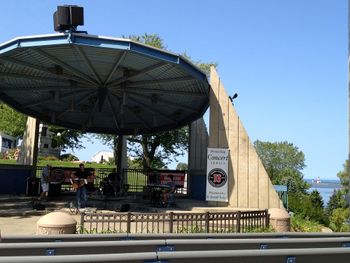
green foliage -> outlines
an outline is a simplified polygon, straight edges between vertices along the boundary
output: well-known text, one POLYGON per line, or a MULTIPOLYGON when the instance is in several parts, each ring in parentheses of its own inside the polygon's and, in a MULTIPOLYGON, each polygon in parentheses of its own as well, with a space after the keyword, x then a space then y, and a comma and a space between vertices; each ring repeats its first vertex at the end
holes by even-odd
POLYGON ((291 227, 292 231, 297 232, 321 232, 322 228, 322 225, 314 221, 307 219, 306 219, 302 216, 298 214, 296 214, 291 217, 291 227))
POLYGON ((325 223, 325 218, 323 206, 323 202, 322 198, 317 190, 314 190, 310 195, 306 194, 302 194, 290 193, 289 196, 289 209, 295 214, 303 218, 311 220, 317 222, 321 223, 325 223))
POLYGON ((58 161, 59 159, 55 156, 39 156, 38 159, 40 161, 58 161))
POLYGON ((325 213, 327 217, 331 217, 330 216, 335 209, 340 208, 346 208, 347 206, 344 196, 345 196, 345 191, 342 189, 337 189, 339 190, 334 190, 334 191, 327 204, 327 206, 325 210, 325 213))
POLYGON ((261 160, 273 184, 278 185, 287 185, 289 193, 299 193, 306 194, 307 190, 310 186, 303 180, 303 176, 302 171, 305 166, 305 160, 304 153, 291 143, 286 142, 265 142, 257 140, 253 143, 261 160))
POLYGON ((188 164, 187 163, 183 163, 181 162, 177 164, 176 169, 177 170, 188 170, 188 164))
POLYGON ((333 210, 331 215, 329 219, 329 224, 330 228, 334 231, 339 232, 349 231, 350 229, 349 224, 347 223, 349 219, 349 210, 344 208, 337 208, 333 210))
POLYGON ((85 135, 81 132, 76 130, 71 129, 67 129, 51 125, 50 124, 49 129, 53 134, 52 137, 52 144, 53 148, 58 147, 63 151, 67 149, 80 149, 85 147, 81 144, 81 140, 84 136, 85 135))
POLYGON ((129 150, 131 155, 136 158, 142 158, 142 164, 144 169, 149 168, 160 168, 165 166, 169 163, 174 159, 176 161, 178 156, 183 156, 188 147, 188 143, 189 131, 187 126, 176 130, 167 131, 153 134, 148 134, 135 136, 131 136, 128 138, 129 146, 129 150))
POLYGON ((243 232, 246 233, 270 233, 275 232, 275 229, 271 226, 267 227, 251 227, 245 228, 243 232))
POLYGON ((337 173, 337 176, 340 180, 342 185, 342 189, 343 189, 345 194, 347 194, 349 191, 349 162, 347 159, 343 165, 343 170, 337 173))
POLYGON ((70 154, 62 154, 60 157, 61 160, 64 161, 70 161, 68 162, 75 161, 79 161, 79 158, 74 155, 69 153, 70 154))
POLYGON ((14 137, 23 137, 24 132, 26 125, 27 116, 23 114, 16 111, 10 107, 3 103, 0 103, 0 131, 14 137))

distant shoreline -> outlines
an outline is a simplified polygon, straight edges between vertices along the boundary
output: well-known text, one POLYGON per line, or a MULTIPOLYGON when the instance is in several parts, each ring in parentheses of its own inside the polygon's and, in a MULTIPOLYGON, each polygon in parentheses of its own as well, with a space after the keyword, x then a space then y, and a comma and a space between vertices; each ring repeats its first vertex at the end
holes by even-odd
POLYGON ((306 182, 310 184, 312 188, 341 188, 341 185, 340 180, 330 180, 324 179, 326 180, 320 180, 318 183, 317 180, 307 179, 305 179, 306 182))

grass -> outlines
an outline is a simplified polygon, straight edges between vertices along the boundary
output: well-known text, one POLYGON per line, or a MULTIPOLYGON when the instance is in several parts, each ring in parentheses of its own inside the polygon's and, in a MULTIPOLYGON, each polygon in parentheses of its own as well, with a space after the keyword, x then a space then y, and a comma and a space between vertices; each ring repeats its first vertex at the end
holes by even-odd
MULTIPOLYGON (((37 166, 45 166, 48 164, 52 165, 54 167, 73 167, 77 168, 79 165, 79 163, 73 162, 64 161, 54 160, 39 160, 37 166)), ((84 164, 86 168, 109 168, 111 169, 116 167, 114 165, 102 164, 101 164, 93 162, 88 162, 84 164)), ((0 164, 17 164, 15 160, 4 159, 0 159, 0 164)))

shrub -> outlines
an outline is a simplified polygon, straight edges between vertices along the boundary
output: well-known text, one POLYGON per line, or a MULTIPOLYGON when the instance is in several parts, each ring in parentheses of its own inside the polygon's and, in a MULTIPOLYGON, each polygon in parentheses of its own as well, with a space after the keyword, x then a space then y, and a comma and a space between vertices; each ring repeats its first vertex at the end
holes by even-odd
POLYGON ((299 232, 321 232, 322 228, 322 225, 314 221, 310 220, 308 219, 310 218, 304 218, 303 216, 299 215, 293 215, 291 218, 291 225, 292 231, 299 232))
POLYGON ((330 223, 329 224, 330 228, 334 231, 339 232, 349 231, 350 228, 348 222, 349 214, 349 210, 345 208, 337 208, 333 210, 331 215, 329 219, 330 223))
POLYGON ((60 158, 62 161, 68 161, 70 162, 75 161, 79 161, 79 158, 74 155, 69 153, 70 154, 62 154, 60 158))

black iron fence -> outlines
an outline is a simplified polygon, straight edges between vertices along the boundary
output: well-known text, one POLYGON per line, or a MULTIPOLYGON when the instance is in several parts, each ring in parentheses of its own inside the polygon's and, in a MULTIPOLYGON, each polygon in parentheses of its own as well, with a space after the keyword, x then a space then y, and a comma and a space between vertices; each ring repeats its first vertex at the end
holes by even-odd
POLYGON ((269 215, 267 210, 260 210, 258 211, 246 211, 224 212, 188 213, 177 213, 172 212, 168 213, 85 213, 81 214, 80 233, 239 233, 256 231, 260 231, 269 227, 269 215))
MULTIPOLYGON (((149 171, 142 169, 123 169, 122 184, 128 187, 123 187, 129 193, 141 193, 144 191, 144 187, 147 185, 148 179, 147 175, 149 171)), ((112 168, 95 168, 94 170, 95 176, 94 185, 96 188, 100 187, 101 182, 111 173, 116 170, 112 168)), ((186 174, 184 183, 183 187, 177 188, 176 191, 177 194, 185 195, 188 193, 187 184, 187 174, 186 174)), ((38 166, 36 170, 36 177, 40 177, 42 173, 44 166, 38 166)), ((63 185, 62 188, 64 189, 68 187, 63 185)))

